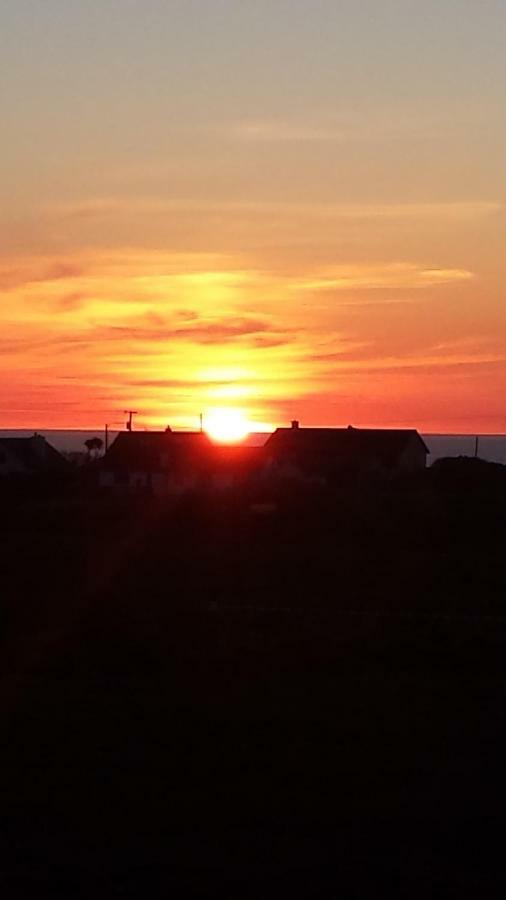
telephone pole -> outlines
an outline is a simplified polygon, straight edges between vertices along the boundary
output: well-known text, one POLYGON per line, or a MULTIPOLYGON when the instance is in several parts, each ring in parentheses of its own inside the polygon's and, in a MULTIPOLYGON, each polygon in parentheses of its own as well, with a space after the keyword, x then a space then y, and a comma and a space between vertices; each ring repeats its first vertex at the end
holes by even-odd
POLYGON ((132 420, 133 416, 138 414, 137 411, 133 410, 124 410, 124 412, 128 417, 128 419, 126 423, 126 430, 130 432, 132 431, 132 420))

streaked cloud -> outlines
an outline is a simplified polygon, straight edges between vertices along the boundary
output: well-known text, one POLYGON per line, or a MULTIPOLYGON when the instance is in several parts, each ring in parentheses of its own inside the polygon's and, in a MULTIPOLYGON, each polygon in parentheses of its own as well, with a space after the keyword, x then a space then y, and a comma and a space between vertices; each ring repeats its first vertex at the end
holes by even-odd
POLYGON ((390 378, 396 370, 403 379, 416 370, 424 377, 432 372, 467 371, 495 363, 502 357, 499 348, 474 345, 468 336, 444 337, 429 347, 411 337, 384 337, 380 345, 377 334, 376 297, 387 303, 390 292, 399 295, 399 304, 413 303, 412 291, 422 300, 472 280, 471 271, 406 262, 389 262, 373 265, 345 264, 329 267, 298 267, 298 272, 269 271, 245 256, 167 253, 128 248, 119 251, 74 253, 66 256, 20 257, 0 262, 0 283, 7 302, 0 311, 4 365, 0 372, 9 389, 10 425, 27 415, 22 396, 25 383, 38 384, 30 399, 30 416, 50 414, 52 424, 65 424, 72 409, 76 425, 89 423, 90 396, 98 421, 108 421, 129 403, 142 411, 146 425, 170 420, 174 425, 189 423, 190 412, 222 403, 246 405, 249 416, 263 423, 282 414, 288 397, 295 397, 304 409, 304 398, 318 394, 332 412, 333 383, 341 392, 355 394, 354 384, 365 376, 390 378), (353 319, 352 312, 371 303, 370 321, 353 319))
POLYGON ((66 203, 56 203, 41 210, 41 215, 49 219, 61 220, 98 219, 119 216, 158 216, 183 214, 208 217, 217 216, 258 216, 287 218, 300 217, 302 223, 309 218, 325 220, 339 219, 360 221, 437 219, 463 221, 491 216, 504 212, 506 207, 498 201, 460 200, 441 202, 399 202, 381 203, 318 201, 302 203, 288 200, 274 202, 270 199, 244 200, 204 200, 187 197, 170 197, 136 194, 99 197, 66 203))
POLYGON ((345 290, 408 289, 420 289, 454 282, 467 281, 473 277, 473 273, 465 270, 455 269, 427 268, 411 263, 392 263, 379 266, 342 266, 307 280, 297 281, 291 285, 291 290, 298 292, 334 291, 345 290))
POLYGON ((451 121, 434 110, 431 115, 415 116, 404 110, 402 114, 369 108, 367 112, 357 113, 349 112, 338 115, 328 115, 324 113, 307 115, 302 119, 262 118, 246 118, 238 120, 225 129, 225 134, 238 140, 250 142, 281 143, 338 143, 407 141, 440 139, 459 130, 469 122, 469 116, 460 115, 451 121))
POLYGON ((244 120, 232 126, 229 131, 229 135, 240 140, 258 142, 334 142, 349 139, 350 133, 343 128, 315 124, 283 122, 278 120, 244 120))
POLYGON ((267 337, 270 342, 266 345, 272 346, 288 342, 293 331, 276 328, 271 322, 245 317, 234 317, 209 319, 193 316, 186 326, 180 327, 176 316, 176 323, 169 317, 163 319, 151 316, 146 320, 145 316, 134 320, 128 325, 110 325, 94 332, 95 340, 123 340, 127 338, 145 342, 182 341, 198 344, 218 345, 245 338, 267 337))

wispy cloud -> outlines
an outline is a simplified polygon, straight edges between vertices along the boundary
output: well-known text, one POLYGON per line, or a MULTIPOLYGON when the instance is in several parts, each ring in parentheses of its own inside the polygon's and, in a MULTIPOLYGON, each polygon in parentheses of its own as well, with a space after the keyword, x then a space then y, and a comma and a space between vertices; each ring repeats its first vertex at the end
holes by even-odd
POLYGON ((123 340, 127 339, 152 343, 170 341, 182 341, 195 344, 217 345, 243 339, 266 339, 269 346, 288 342, 294 333, 293 329, 281 329, 269 321, 243 317, 224 317, 212 319, 193 317, 189 324, 183 327, 179 326, 177 316, 175 322, 168 317, 164 320, 143 317, 132 320, 129 325, 111 325, 96 329, 94 333, 97 340, 123 340))
POLYGON ((446 268, 428 268, 412 263, 389 263, 378 266, 341 266, 319 273, 312 278, 295 281, 289 288, 296 292, 306 292, 352 290, 401 289, 421 289, 454 282, 467 281, 473 277, 473 273, 467 270, 446 268))
POLYGON ((99 197, 68 203, 57 203, 42 210, 42 215, 56 220, 105 219, 117 216, 145 216, 192 215, 200 217, 226 216, 231 217, 270 217, 292 219, 299 216, 302 222, 312 218, 324 220, 408 220, 439 219, 446 221, 465 221, 491 216, 505 211, 504 205, 496 201, 470 199, 441 202, 403 202, 393 201, 389 203, 345 202, 325 202, 318 201, 303 203, 290 201, 254 200, 203 200, 187 197, 168 197, 136 194, 99 197))
POLYGON ((229 134, 239 140, 258 142, 280 142, 284 143, 293 142, 330 142, 343 141, 350 137, 350 132, 341 127, 306 123, 298 123, 276 120, 242 120, 231 126, 229 134))
POLYGON ((372 107, 365 109, 343 111, 339 113, 315 109, 301 118, 296 117, 284 118, 243 118, 224 126, 223 133, 236 140, 273 143, 304 142, 359 143, 368 142, 436 141, 468 133, 471 126, 479 120, 480 112, 479 108, 472 111, 470 106, 454 109, 454 114, 450 119, 445 108, 436 109, 434 105, 424 113, 419 109, 415 115, 407 106, 404 110, 372 107))
POLYGON ((67 281, 77 278, 82 272, 81 266, 69 260, 60 260, 56 259, 51 261, 39 260, 23 260, 20 264, 13 266, 8 263, 0 266, 0 291, 8 291, 32 283, 40 283, 58 281, 67 281))
MULTIPOLYGON (((498 202, 468 200, 470 201, 383 203, 352 203, 321 205, 314 205, 312 214, 319 217, 338 218, 357 220, 415 220, 428 219, 464 221, 490 216, 504 211, 504 206, 498 202)), ((306 213, 311 214, 308 207, 306 213)))

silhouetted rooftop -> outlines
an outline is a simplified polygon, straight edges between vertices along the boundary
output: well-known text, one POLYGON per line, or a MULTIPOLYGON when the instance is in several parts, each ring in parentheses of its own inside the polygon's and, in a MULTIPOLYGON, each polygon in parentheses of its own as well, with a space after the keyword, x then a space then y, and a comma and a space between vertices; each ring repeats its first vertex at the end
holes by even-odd
POLYGON ((3 451, 7 458, 14 461, 24 469, 30 472, 56 471, 65 468, 67 464, 65 460, 61 455, 43 436, 35 434, 30 437, 8 437, 0 438, 0 452, 3 451))
POLYGON ((388 463, 398 457, 410 442, 418 441, 425 452, 430 452, 416 429, 359 429, 350 426, 346 428, 302 428, 297 426, 289 428, 278 428, 268 439, 265 446, 267 453, 282 454, 302 454, 307 457, 311 455, 317 456, 338 455, 342 457, 356 457, 362 455, 374 455, 388 463))
POLYGON ((146 471, 159 471, 165 469, 170 461, 194 460, 210 448, 210 441, 206 433, 200 432, 176 432, 172 431, 154 432, 133 432, 126 431, 119 433, 104 458, 104 465, 108 468, 138 469, 146 471))

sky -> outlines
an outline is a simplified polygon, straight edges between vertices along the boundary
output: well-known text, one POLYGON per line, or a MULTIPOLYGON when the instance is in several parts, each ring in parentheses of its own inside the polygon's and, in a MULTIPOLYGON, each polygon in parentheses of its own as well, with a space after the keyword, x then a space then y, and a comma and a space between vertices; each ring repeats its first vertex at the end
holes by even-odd
POLYGON ((244 416, 255 430, 298 419, 302 425, 417 427, 423 432, 506 432, 506 177, 506 3, 502 0, 63 0, 0 0, 0 384, 0 428, 96 428, 124 422, 124 409, 137 409, 136 427, 192 427, 224 408, 244 416))

